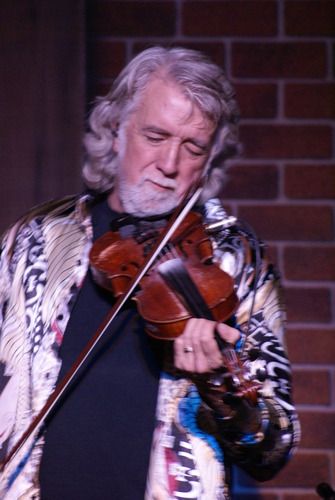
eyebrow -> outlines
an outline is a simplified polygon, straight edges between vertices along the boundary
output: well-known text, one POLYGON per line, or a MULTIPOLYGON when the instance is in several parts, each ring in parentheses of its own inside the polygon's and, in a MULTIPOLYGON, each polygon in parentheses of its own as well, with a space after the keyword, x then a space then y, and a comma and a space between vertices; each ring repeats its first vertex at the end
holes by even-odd
MULTIPOLYGON (((147 126, 142 128, 142 131, 145 132, 157 133, 158 134, 166 137, 170 135, 167 131, 158 127, 154 126, 147 126)), ((189 138, 185 141, 191 143, 204 151, 208 151, 210 144, 208 143, 203 142, 193 138, 189 138)))

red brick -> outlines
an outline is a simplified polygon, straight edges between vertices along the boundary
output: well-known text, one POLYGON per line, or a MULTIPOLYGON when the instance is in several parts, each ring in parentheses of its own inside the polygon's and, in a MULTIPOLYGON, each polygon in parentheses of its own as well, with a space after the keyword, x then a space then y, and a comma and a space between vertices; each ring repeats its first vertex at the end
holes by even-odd
POLYGON ((87 99, 88 104, 90 110, 93 106, 95 101, 96 96, 105 96, 109 91, 111 87, 111 82, 103 82, 96 80, 92 80, 94 81, 88 82, 87 99))
POLYGON ((335 30, 335 4, 333 0, 314 0, 294 1, 290 0, 285 2, 285 13, 284 17, 285 21, 285 30, 286 34, 294 36, 306 35, 313 36, 334 36, 335 30))
MULTIPOLYGON (((159 45, 163 47, 183 47, 191 49, 200 51, 207 55, 214 62, 224 69, 225 65, 225 47, 223 43, 219 42, 207 42, 189 41, 183 40, 173 39, 173 41, 169 40, 168 42, 160 42, 159 45)), ((154 46, 158 42, 153 39, 147 39, 145 42, 141 41, 133 44, 133 55, 138 53, 145 49, 154 46)))
POLYGON ((288 43, 234 43, 232 47, 233 77, 272 78, 320 78, 326 75, 327 62, 326 55, 326 45, 322 43, 294 42, 288 43))
POLYGON ((277 13, 276 2, 269 0, 264 1, 260 0, 247 1, 243 0, 238 2, 230 0, 224 2, 210 1, 193 1, 183 2, 182 13, 182 30, 184 35, 191 36, 269 36, 276 35, 277 31, 277 13))
POLYGON ((87 17, 88 21, 87 29, 89 33, 96 33, 100 36, 123 36, 127 37, 134 36, 167 36, 175 34, 176 24, 176 8, 174 2, 160 1, 159 0, 143 2, 131 1, 126 0, 120 1, 111 1, 107 2, 98 0, 89 4, 87 17))
POLYGON ((311 159, 330 158, 332 155, 332 130, 330 126, 324 125, 265 125, 258 125, 242 125, 240 133, 242 144, 244 148, 244 156, 248 158, 275 158, 279 159, 292 158, 302 158, 311 159))
POLYGON ((284 185, 285 193, 288 197, 298 199, 313 199, 324 198, 335 199, 335 164, 331 165, 312 165, 296 164, 294 165, 286 165, 284 171, 284 185))
POLYGON ((291 327, 287 330, 286 339, 290 359, 292 363, 313 364, 333 364, 335 357, 335 330, 322 329, 322 326, 314 329, 296 329, 291 327))
POLYGON ((286 304, 288 321, 293 322, 302 322, 306 323, 310 322, 317 323, 328 323, 332 320, 331 303, 331 294, 329 289, 321 288, 291 288, 285 287, 285 300, 286 304))
POLYGON ((298 247, 289 247, 284 249, 284 258, 285 278, 292 280, 335 280, 335 246, 319 247, 311 246, 298 247))
POLYGON ((122 42, 113 42, 101 40, 96 40, 88 45, 88 52, 87 56, 88 64, 88 73, 90 77, 101 78, 108 78, 112 79, 116 77, 123 68, 126 63, 126 45, 122 42))
POLYGON ((266 84, 258 83, 256 84, 237 84, 235 87, 237 94, 237 100, 239 104, 242 118, 272 118, 276 116, 277 112, 277 85, 273 84, 266 84))
POLYGON ((293 373, 293 393, 295 404, 330 405, 330 375, 328 371, 322 370, 295 370, 293 373))
POLYGON ((325 83, 321 83, 317 84, 290 84, 285 87, 285 116, 292 118, 316 118, 331 119, 335 117, 335 84, 325 83))
POLYGON ((223 199, 229 198, 244 199, 271 199, 276 197, 278 193, 278 173, 277 168, 273 165, 236 165, 231 166, 227 174, 227 181, 222 192, 223 199))
POLYGON ((319 412, 300 411, 299 416, 302 429, 302 434, 301 447, 307 448, 330 449, 335 449, 335 413, 325 412, 317 411, 319 412))
POLYGON ((333 220, 332 206, 319 206, 301 205, 297 206, 293 205, 266 205, 248 206, 239 206, 238 213, 239 217, 249 222, 260 236, 267 241, 272 240, 318 241, 326 240, 330 240, 334 237, 333 220))
MULTIPOLYGON (((326 454, 313 452, 296 453, 288 464, 276 477, 265 484, 266 488, 278 487, 281 488, 297 487, 304 488, 315 488, 316 484, 322 481, 326 481, 329 482, 330 476, 330 462, 329 458, 326 454)), ((254 484, 251 478, 243 474, 243 483, 248 486, 254 484)))

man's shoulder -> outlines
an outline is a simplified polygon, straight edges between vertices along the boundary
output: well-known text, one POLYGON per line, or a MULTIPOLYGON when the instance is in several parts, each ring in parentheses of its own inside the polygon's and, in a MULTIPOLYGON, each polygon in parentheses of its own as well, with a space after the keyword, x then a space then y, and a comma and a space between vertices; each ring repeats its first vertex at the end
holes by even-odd
POLYGON ((80 226, 88 215, 87 205, 88 195, 69 195, 62 198, 52 200, 35 206, 18 219, 13 225, 9 227, 2 237, 2 252, 10 256, 12 255, 14 248, 19 243, 24 246, 24 241, 28 241, 30 234, 36 233, 39 227, 48 225, 58 221, 61 223, 67 224, 70 219, 77 221, 80 226))
POLYGON ((33 207, 17 220, 9 229, 9 231, 15 228, 21 228, 31 223, 32 221, 36 220, 55 219, 70 216, 75 213, 83 218, 87 216, 88 211, 87 209, 90 196, 85 194, 74 195, 70 195, 60 198, 44 202, 33 207))
POLYGON ((82 197, 78 195, 69 195, 64 197, 48 201, 35 206, 30 209, 24 216, 20 218, 18 222, 25 223, 37 218, 54 217, 59 217, 71 214, 75 210, 77 205, 81 202, 82 197))

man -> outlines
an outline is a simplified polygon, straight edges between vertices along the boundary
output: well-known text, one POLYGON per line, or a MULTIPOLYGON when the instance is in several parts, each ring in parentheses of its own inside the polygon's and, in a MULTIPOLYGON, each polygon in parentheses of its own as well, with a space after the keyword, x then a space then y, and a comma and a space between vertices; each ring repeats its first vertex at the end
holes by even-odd
POLYGON ((174 342, 151 339, 144 333, 145 323, 136 310, 133 301, 128 302, 39 433, 31 435, 18 454, 8 462, 2 474, 1 499, 101 499, 229 499, 230 466, 235 463, 259 480, 269 479, 283 466, 298 438, 297 417, 290 398, 290 368, 282 346, 282 310, 278 296, 278 281, 271 267, 266 264, 255 238, 227 215, 217 200, 208 198, 219 192, 222 184, 222 161, 237 149, 237 108, 231 87, 218 67, 196 52, 184 49, 165 49, 156 47, 139 54, 122 72, 106 97, 98 101, 91 114, 86 139, 87 158, 84 168, 84 179, 90 191, 79 197, 72 197, 34 209, 7 232, 3 240, 1 264, 2 334, 0 347, 3 377, 0 410, 2 458, 6 456, 68 370, 116 300, 112 295, 95 284, 89 269, 89 254, 92 242, 112 228, 129 233, 135 238, 164 221, 175 207, 189 198, 199 186, 203 186, 203 197, 196 209, 209 226, 217 264, 233 277, 240 306, 225 323, 194 317, 187 322, 184 331, 174 342), (228 353, 242 360, 235 389, 233 377, 227 378, 228 353), (238 392, 252 382, 258 389, 251 390, 256 400, 238 392))

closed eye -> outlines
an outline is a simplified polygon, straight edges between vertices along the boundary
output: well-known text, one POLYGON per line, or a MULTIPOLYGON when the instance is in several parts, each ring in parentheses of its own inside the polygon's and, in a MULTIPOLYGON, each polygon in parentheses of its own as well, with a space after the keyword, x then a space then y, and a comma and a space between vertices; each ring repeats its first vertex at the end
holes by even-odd
POLYGON ((145 136, 148 141, 152 143, 158 143, 164 140, 164 137, 162 136, 151 135, 147 135, 145 136))
POLYGON ((189 147, 186 148, 189 153, 193 156, 198 157, 202 156, 206 154, 206 151, 202 150, 195 150, 189 147))
POLYGON ((208 152, 208 148, 204 146, 197 144, 192 141, 187 141, 185 144, 185 146, 188 152, 193 156, 198 157, 206 155, 208 152))

